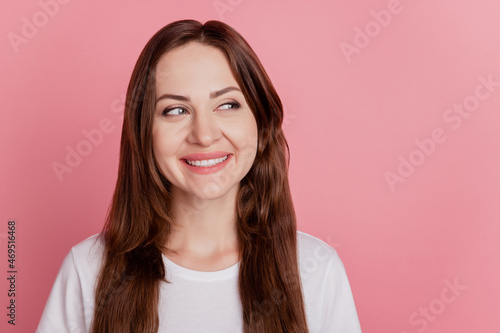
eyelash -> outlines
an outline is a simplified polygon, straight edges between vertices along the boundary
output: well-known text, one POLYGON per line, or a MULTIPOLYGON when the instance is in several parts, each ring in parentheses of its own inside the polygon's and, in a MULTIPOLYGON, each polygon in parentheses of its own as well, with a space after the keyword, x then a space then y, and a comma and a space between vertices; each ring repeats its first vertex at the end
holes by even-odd
MULTIPOLYGON (((177 115, 169 115, 168 113, 171 111, 178 109, 183 111, 184 112, 188 112, 188 111, 185 107, 181 106, 176 106, 168 108, 167 108, 162 111, 162 116, 180 116, 185 114, 185 113, 177 115)), ((226 110, 238 109, 240 106, 241 105, 237 102, 227 102, 222 104, 217 108, 219 108, 225 105, 230 105, 231 107, 227 109, 223 109, 226 110)))

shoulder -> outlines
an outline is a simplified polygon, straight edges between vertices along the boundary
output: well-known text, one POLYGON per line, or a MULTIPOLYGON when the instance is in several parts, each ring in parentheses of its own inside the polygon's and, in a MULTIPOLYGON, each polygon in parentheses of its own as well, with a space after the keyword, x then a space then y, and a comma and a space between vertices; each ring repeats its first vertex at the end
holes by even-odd
POLYGON ((297 231, 297 236, 298 250, 303 252, 318 251, 322 250, 328 252, 332 254, 336 252, 333 248, 323 241, 318 238, 306 233, 301 231, 297 231))
POLYGON ((55 332, 73 332, 82 330, 88 331, 91 323, 94 305, 94 291, 95 284, 101 265, 103 252, 104 248, 103 243, 99 235, 93 235, 74 245, 66 256, 59 270, 52 288, 37 329, 36 333, 55 332))
POLYGON ((100 249, 104 244, 103 240, 100 233, 87 237, 72 247, 72 251, 82 252, 87 251, 95 251, 100 249))
POLYGON ((72 247, 67 257, 72 260, 76 270, 81 279, 93 279, 99 272, 103 258, 104 248, 104 242, 100 234, 95 234, 81 241, 72 247))
POLYGON ((344 266, 335 249, 316 237, 298 231, 298 247, 299 267, 305 303, 306 313, 309 328, 311 332, 342 332, 357 333, 361 332, 352 294, 344 266))
POLYGON ((305 286, 310 285, 324 284, 332 275, 339 276, 345 275, 345 268, 336 250, 325 242, 313 236, 303 232, 299 231, 297 233, 297 242, 298 262, 302 281, 305 286))
POLYGON ((306 233, 299 231, 297 233, 297 247, 299 263, 302 265, 316 265, 322 263, 327 266, 333 264, 333 262, 341 262, 335 249, 320 239, 306 233))

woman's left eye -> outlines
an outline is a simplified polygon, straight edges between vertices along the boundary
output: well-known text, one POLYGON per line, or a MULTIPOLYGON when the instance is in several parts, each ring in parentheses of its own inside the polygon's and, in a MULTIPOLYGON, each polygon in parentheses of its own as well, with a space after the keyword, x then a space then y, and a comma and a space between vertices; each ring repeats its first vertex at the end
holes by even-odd
POLYGON ((227 102, 229 103, 224 103, 217 108, 226 110, 229 109, 238 109, 240 106, 240 104, 236 102, 227 102))

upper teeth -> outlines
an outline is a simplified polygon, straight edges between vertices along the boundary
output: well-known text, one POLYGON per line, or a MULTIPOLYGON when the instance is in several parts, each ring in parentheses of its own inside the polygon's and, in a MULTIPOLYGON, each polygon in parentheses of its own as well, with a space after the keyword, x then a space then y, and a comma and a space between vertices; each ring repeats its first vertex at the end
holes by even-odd
POLYGON ((203 160, 186 160, 187 163, 194 166, 209 167, 213 166, 220 163, 224 161, 228 158, 227 154, 226 156, 219 158, 215 159, 203 160))

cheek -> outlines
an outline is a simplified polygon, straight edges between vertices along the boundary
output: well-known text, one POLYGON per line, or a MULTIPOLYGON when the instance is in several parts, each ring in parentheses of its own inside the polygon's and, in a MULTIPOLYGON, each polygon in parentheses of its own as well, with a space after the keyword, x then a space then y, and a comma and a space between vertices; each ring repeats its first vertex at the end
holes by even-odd
POLYGON ((255 156, 257 150, 258 138, 258 131, 257 126, 255 121, 252 116, 252 118, 245 122, 243 126, 241 126, 237 132, 238 138, 237 143, 239 152, 247 156, 253 160, 255 156))
POLYGON ((175 140, 175 136, 170 135, 168 129, 161 128, 161 126, 153 129, 152 137, 153 151, 155 157, 160 167, 163 165, 168 158, 174 156, 176 144, 174 140, 175 140))

